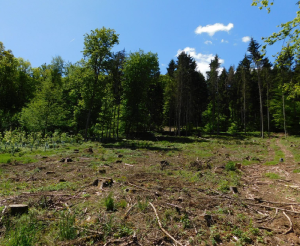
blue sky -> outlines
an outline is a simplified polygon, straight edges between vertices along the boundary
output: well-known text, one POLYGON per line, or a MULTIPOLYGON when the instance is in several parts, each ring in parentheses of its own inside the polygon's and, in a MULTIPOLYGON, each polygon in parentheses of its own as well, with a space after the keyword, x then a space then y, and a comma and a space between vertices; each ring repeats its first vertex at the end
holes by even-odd
MULTIPOLYGON (((252 37, 262 44, 261 37, 265 37, 279 30, 276 26, 294 18, 298 9, 296 1, 286 0, 276 1, 269 15, 266 10, 260 10, 256 7, 251 6, 251 0, 116 0, 0 0, 0 40, 7 49, 11 49, 16 57, 20 57, 30 61, 33 67, 37 67, 45 63, 50 63, 52 57, 59 55, 66 61, 75 62, 82 58, 83 42, 84 34, 96 28, 104 27, 114 29, 119 36, 120 44, 114 48, 114 52, 125 48, 126 52, 134 52, 140 49, 158 54, 161 72, 166 74, 166 68, 171 59, 176 59, 177 52, 184 50, 192 55, 196 60, 200 71, 205 72, 211 59, 217 54, 222 60, 222 66, 228 69, 232 65, 237 66, 244 56, 247 50, 249 37, 252 37)), ((267 56, 273 61, 272 55, 279 51, 283 43, 281 42, 267 49, 267 56)))

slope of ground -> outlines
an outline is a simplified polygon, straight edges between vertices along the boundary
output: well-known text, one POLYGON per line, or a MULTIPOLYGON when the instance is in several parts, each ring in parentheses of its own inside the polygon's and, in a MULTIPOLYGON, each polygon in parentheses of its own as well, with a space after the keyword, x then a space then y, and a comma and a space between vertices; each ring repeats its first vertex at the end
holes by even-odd
POLYGON ((157 136, 155 141, 137 140, 124 140, 108 144, 92 143, 59 146, 57 150, 37 151, 22 150, 0 165, 0 245, 22 245, 19 243, 28 240, 29 245, 216 245, 299 245, 300 228, 299 221, 300 210, 298 167, 293 152, 300 140, 293 138, 291 143, 280 134, 268 139, 261 139, 254 137, 237 138, 226 136, 206 138, 157 136), (21 217, 9 215, 9 205, 21 203, 29 205, 29 214, 21 217), (30 163, 24 164, 22 157, 31 159, 30 163))

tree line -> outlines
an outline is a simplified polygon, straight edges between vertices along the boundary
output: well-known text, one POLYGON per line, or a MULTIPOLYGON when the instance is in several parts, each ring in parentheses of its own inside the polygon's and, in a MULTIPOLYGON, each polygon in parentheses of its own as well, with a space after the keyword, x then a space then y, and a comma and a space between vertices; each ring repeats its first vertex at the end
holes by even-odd
POLYGON ((129 137, 143 132, 166 129, 178 136, 204 132, 215 134, 222 132, 230 133, 260 131, 262 137, 271 131, 281 131, 296 135, 299 131, 299 89, 300 63, 289 46, 284 47, 274 65, 261 53, 259 43, 252 38, 243 57, 237 67, 221 68, 218 55, 209 63, 209 71, 204 75, 197 70, 197 64, 193 57, 183 52, 177 56, 176 60, 172 59, 168 65, 166 74, 161 74, 156 53, 140 51, 127 53, 123 50, 112 53, 112 48, 119 43, 119 36, 114 30, 102 27, 84 35, 83 59, 75 63, 67 63, 59 56, 53 58, 50 64, 44 64, 36 68, 32 67, 29 61, 14 56, 11 50, 6 50, 2 42, 0 42, 0 132, 11 129, 21 128, 29 132, 40 132, 48 134, 58 131, 82 134, 86 138, 118 138, 123 135, 129 137))

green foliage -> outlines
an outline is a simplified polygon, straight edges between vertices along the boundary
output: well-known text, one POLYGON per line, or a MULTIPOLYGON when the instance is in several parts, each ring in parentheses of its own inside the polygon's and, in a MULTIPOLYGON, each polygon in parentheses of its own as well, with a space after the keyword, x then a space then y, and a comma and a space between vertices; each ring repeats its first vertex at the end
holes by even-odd
POLYGON ((71 213, 67 212, 62 212, 60 213, 59 228, 59 235, 61 240, 65 240, 65 239, 69 240, 71 239, 75 239, 77 236, 75 225, 75 215, 71 213))
POLYGON ((228 171, 235 171, 236 169, 235 163, 231 161, 229 161, 225 166, 225 170, 228 171))
POLYGON ((238 130, 238 125, 234 122, 233 121, 230 125, 230 126, 227 131, 227 132, 231 134, 235 134, 238 133, 239 129, 238 130))
POLYGON ((11 220, 10 218, 6 218, 5 224, 6 228, 5 239, 4 238, 5 244, 5 245, 10 246, 31 246, 35 245, 38 236, 37 234, 42 228, 41 224, 40 224, 32 214, 28 214, 30 215, 23 215, 19 218, 14 219, 16 220, 11 220))
POLYGON ((182 225, 183 223, 183 228, 186 229, 193 227, 192 226, 191 222, 187 214, 185 214, 181 219, 182 225))
MULTIPOLYGON (((299 55, 300 53, 300 48, 299 29, 300 15, 300 11, 296 11, 296 17, 295 18, 285 23, 280 24, 279 27, 282 29, 276 33, 271 34, 269 37, 263 39, 266 44, 263 47, 263 52, 265 53, 267 44, 268 45, 272 45, 277 42, 283 40, 285 41, 286 45, 287 46, 283 46, 283 50, 287 48, 288 47, 290 47, 294 55, 299 55)), ((269 13, 271 11, 270 6, 273 5, 274 1, 264 0, 252 0, 252 5, 257 6, 258 4, 260 9, 264 8, 268 8, 267 9, 269 13)), ((277 60, 279 60, 282 54, 278 54, 277 60)), ((297 2, 297 4, 300 9, 300 2, 297 2)))
POLYGON ((146 201, 142 201, 139 199, 137 203, 137 207, 141 210, 139 211, 145 212, 148 207, 149 204, 147 200, 146 201))
POLYGON ((225 193, 228 192, 229 188, 230 190, 229 183, 227 180, 221 180, 219 183, 218 190, 219 190, 225 193))
POLYGON ((112 214, 111 216, 108 217, 110 218, 106 218, 106 221, 102 224, 102 228, 104 232, 104 238, 106 239, 112 232, 114 228, 114 218, 112 214))
POLYGON ((20 117, 20 122, 22 126, 31 131, 42 131, 45 133, 51 129, 52 130, 57 127, 61 126, 65 123, 65 119, 67 112, 63 106, 64 102, 62 97, 63 95, 62 93, 61 74, 57 74, 55 70, 50 65, 42 67, 39 71, 39 79, 40 85, 39 85, 34 97, 27 106, 23 108, 20 117))
POLYGON ((117 206, 121 208, 126 208, 127 204, 126 200, 123 199, 119 201, 117 206))
POLYGON ((210 239, 212 243, 213 246, 214 244, 214 246, 221 242, 221 236, 219 231, 217 227, 215 226, 211 226, 210 229, 210 239))
POLYGON ((85 138, 87 138, 87 132, 91 118, 91 112, 98 100, 101 100, 107 79, 104 75, 104 72, 107 71, 109 64, 108 60, 111 56, 111 50, 115 44, 119 44, 118 34, 116 34, 114 30, 103 27, 104 28, 92 30, 90 34, 85 34, 84 41, 84 48, 83 53, 84 57, 88 62, 84 63, 85 69, 81 70, 84 72, 82 82, 83 95, 85 107, 88 111, 87 119, 85 129, 85 138))
MULTIPOLYGON (((238 237, 239 239, 239 243, 241 243, 241 245, 246 245, 252 243, 252 239, 249 236, 247 232, 243 232, 241 229, 238 228, 236 229, 231 233, 234 235, 238 237)), ((256 233, 256 230, 255 231, 256 233)))
POLYGON ((112 193, 111 193, 105 198, 104 203, 105 206, 107 211, 114 211, 115 209, 115 204, 114 200, 112 196, 112 193))
POLYGON ((119 238, 126 237, 132 235, 134 231, 132 230, 134 229, 132 229, 126 225, 121 225, 118 229, 117 233, 114 234, 114 237, 119 238))
POLYGON ((159 72, 158 55, 150 52, 145 53, 141 49, 139 52, 131 53, 130 52, 128 60, 127 58, 124 65, 124 76, 123 87, 124 93, 122 110, 123 112, 123 119, 126 124, 124 127, 127 134, 130 132, 135 131, 143 130, 143 126, 147 126, 150 127, 153 122, 151 117, 155 115, 151 112, 158 109, 154 107, 156 98, 159 94, 151 96, 153 91, 160 86, 159 81, 159 72))

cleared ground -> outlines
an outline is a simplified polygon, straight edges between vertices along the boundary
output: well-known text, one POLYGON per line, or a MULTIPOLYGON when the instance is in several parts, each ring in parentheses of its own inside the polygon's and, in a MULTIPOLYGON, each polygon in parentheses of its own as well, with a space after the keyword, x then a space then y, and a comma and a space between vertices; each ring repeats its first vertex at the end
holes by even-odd
POLYGON ((159 135, 151 140, 124 140, 113 143, 102 143, 64 144, 55 149, 39 150, 24 150, 11 154, 0 154, 0 245, 18 245, 25 240, 33 245, 216 245, 300 245, 300 199, 299 195, 300 187, 299 175, 300 171, 300 138, 292 137, 285 139, 283 135, 278 134, 264 140, 254 136, 236 137, 229 136, 211 137, 174 137, 159 135), (29 214, 21 217, 9 215, 8 205, 21 203, 29 205, 29 214))

